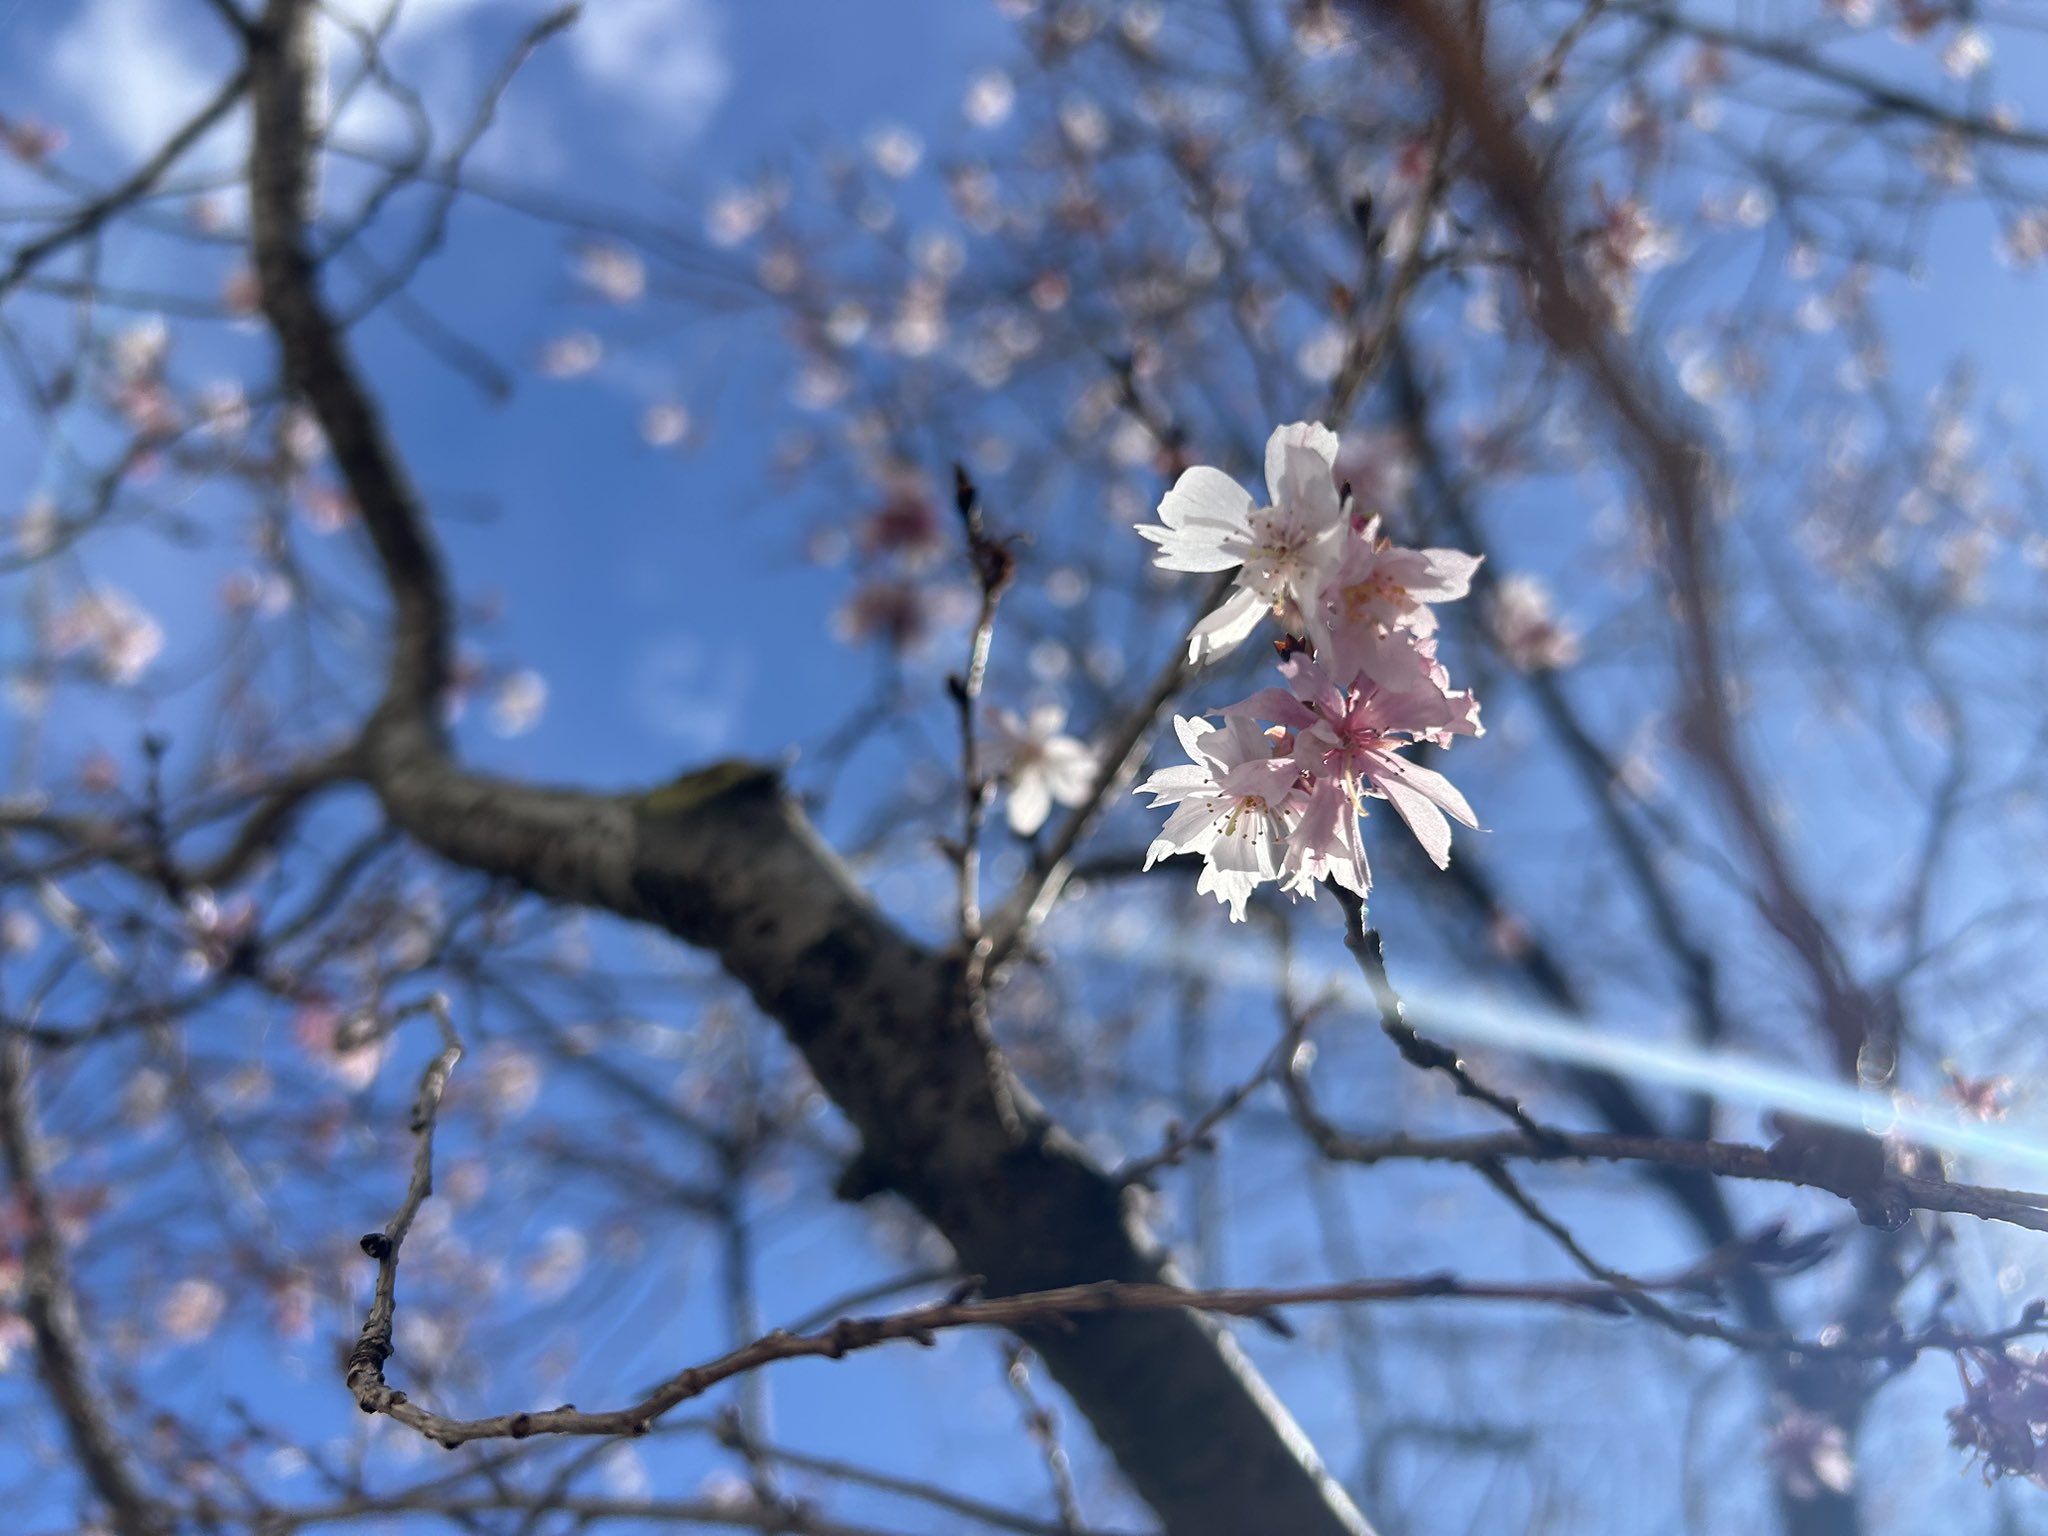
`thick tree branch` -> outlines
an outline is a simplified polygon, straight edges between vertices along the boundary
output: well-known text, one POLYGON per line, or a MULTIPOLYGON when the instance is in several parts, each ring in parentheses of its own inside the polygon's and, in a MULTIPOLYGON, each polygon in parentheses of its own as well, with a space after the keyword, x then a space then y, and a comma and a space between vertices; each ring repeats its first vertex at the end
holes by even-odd
MULTIPOLYGON (((973 1024, 959 958, 923 949, 885 920, 811 831, 770 770, 722 764, 648 796, 610 796, 538 788, 467 773, 450 760, 436 714, 448 674, 449 603, 427 521, 319 289, 303 226, 312 145, 309 7, 301 0, 270 0, 252 48, 255 122, 250 173, 256 263, 265 313, 281 344, 287 378, 313 409, 360 512, 394 599, 394 638, 388 694, 366 732, 363 773, 397 824, 454 863, 507 878, 534 892, 647 921, 713 952, 785 1031, 862 1137, 869 1188, 892 1188, 916 1204, 996 1295, 1095 1281, 1170 1283, 1168 1261, 1111 1178, 1037 1106, 973 1024)), ((1364 1532, 1365 1524, 1228 1336, 1212 1323, 1181 1309, 1023 1330, 1137 1488, 1177 1536, 1237 1536, 1254 1529, 1317 1536, 1364 1532)))

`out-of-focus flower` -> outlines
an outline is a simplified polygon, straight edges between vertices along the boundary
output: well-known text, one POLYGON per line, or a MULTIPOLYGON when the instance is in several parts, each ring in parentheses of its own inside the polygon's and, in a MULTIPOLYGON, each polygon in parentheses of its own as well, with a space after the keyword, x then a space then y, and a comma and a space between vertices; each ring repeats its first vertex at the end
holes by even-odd
POLYGON ((507 676, 499 683, 491 704, 490 718, 493 731, 501 737, 517 737, 533 729, 544 711, 548 695, 548 684, 538 672, 524 668, 507 676))
POLYGON ((580 377, 593 371, 603 359, 603 343, 594 333, 578 330, 553 339, 543 347, 538 360, 538 368, 547 377, 561 379, 580 377))
POLYGON ((178 1281, 163 1298, 157 1312, 158 1328, 164 1336, 181 1343, 191 1343, 204 1339, 214 1331, 225 1311, 226 1295, 222 1287, 211 1279, 195 1276, 178 1281))
POLYGON ((971 77, 963 102, 963 114, 971 125, 982 128, 995 127, 1007 119, 1013 109, 1016 97, 1015 87, 1009 76, 999 69, 987 69, 971 77))
POLYGON ((590 244, 580 248, 576 254, 575 275, 580 282, 600 297, 612 303, 625 304, 635 302, 645 294, 647 276, 645 264, 636 253, 615 244, 590 244))
POLYGON ((1081 741, 1064 733, 1066 711, 1054 703, 1036 707, 1025 720, 1005 709, 991 710, 991 767, 1008 785, 1007 817, 1010 828, 1020 836, 1032 836, 1042 826, 1055 802, 1072 807, 1083 804, 1091 790, 1099 767, 1097 756, 1081 741))
POLYGON ((102 587, 77 596, 50 621, 47 640, 58 656, 87 651, 100 674, 112 683, 125 686, 135 682, 163 650, 165 635, 152 617, 123 592, 111 587, 102 587))
POLYGON ((1499 579, 1493 590, 1488 619, 1493 636, 1511 665, 1524 672, 1555 670, 1575 665, 1580 656, 1580 639, 1574 627, 1554 613, 1550 591, 1538 577, 1517 572, 1499 579))

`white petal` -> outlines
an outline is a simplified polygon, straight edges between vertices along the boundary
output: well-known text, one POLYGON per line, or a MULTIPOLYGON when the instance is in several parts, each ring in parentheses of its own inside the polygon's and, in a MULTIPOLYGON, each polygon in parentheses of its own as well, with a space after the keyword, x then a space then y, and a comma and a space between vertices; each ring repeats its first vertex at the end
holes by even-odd
POLYGON ((1008 822, 1013 832, 1024 837, 1032 836, 1044 823, 1050 811, 1051 797, 1044 775, 1036 770, 1019 775, 1010 792, 1007 809, 1008 822))
POLYGON ((1196 664, 1205 664, 1229 652, 1252 634, 1266 610, 1267 604, 1257 593, 1240 587, 1216 609, 1197 623, 1190 634, 1189 659, 1196 664))
POLYGON ((1289 446, 1310 448, 1333 470, 1339 449, 1339 439, 1333 431, 1319 423, 1302 422, 1277 427, 1270 436, 1265 450, 1265 467, 1268 490, 1273 504, 1281 504, 1287 457, 1286 450, 1289 446))
POLYGON ((1162 499, 1159 509, 1160 520, 1168 527, 1176 529, 1196 523, 1225 525, 1241 533, 1256 503, 1250 493, 1224 472, 1210 466, 1194 466, 1183 472, 1162 499))

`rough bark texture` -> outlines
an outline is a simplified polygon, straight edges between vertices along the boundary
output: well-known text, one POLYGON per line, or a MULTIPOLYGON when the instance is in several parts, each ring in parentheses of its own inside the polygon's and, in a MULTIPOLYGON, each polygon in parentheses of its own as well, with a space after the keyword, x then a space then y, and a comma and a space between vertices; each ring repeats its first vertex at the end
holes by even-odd
MULTIPOLYGON (((398 826, 454 864, 506 878, 547 899, 583 904, 651 923, 712 952, 782 1028, 862 1138, 864 1184, 908 1198, 996 1294, 1090 1281, 1173 1279, 1165 1256, 1116 1184, 1033 1101, 973 1019, 957 958, 916 944, 878 912, 803 819, 770 770, 724 763, 647 796, 606 796, 523 785, 470 774, 452 760, 435 718, 447 670, 448 609, 439 561, 419 502, 320 294, 303 230, 311 154, 309 8, 302 0, 271 0, 251 42, 255 127, 250 177, 256 266, 291 388, 312 407, 359 508, 393 595, 393 652, 387 697, 365 732, 359 770, 398 826)), ((1133 1484, 1176 1536, 1362 1536, 1369 1528, 1226 1333, 1192 1312, 1083 1319, 1029 1339, 1133 1484)))

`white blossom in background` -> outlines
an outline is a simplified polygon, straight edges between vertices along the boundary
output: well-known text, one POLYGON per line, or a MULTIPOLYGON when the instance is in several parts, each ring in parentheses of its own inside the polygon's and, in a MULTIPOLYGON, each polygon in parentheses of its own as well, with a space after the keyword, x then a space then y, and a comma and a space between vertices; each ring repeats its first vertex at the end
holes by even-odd
POLYGON ((110 346, 110 359, 117 378, 124 384, 138 383, 159 373, 168 355, 171 335, 162 316, 152 315, 136 322, 116 334, 110 346))
POLYGON ((1522 671, 1558 670, 1574 665, 1580 657, 1580 639, 1574 626, 1554 613, 1549 588, 1537 577, 1519 573, 1501 578, 1494 587, 1488 618, 1493 636, 1511 665, 1522 671))
POLYGON ((865 142, 871 161, 885 175, 894 179, 903 179, 914 173, 922 162, 924 155, 924 143, 920 136, 906 127, 896 124, 885 124, 871 130, 865 142))
POLYGON ((539 722, 548 699, 548 685, 538 672, 526 669, 512 673, 499 684, 492 702, 490 713, 492 730, 499 736, 509 738, 525 734, 539 722))
POLYGON ((58 656, 88 652, 97 670, 107 681, 124 686, 134 684, 163 651, 164 632, 150 615, 124 593, 110 586, 80 594, 50 620, 46 638, 58 656))
POLYGON ((165 1296, 158 1310, 158 1325, 162 1335, 181 1343, 197 1342, 211 1334, 220 1321, 226 1306, 226 1294, 217 1283, 202 1277, 190 1277, 176 1283, 165 1296))
POLYGON ((593 371, 603 359, 603 344, 597 336, 587 331, 575 331, 553 339, 544 346, 538 360, 539 370, 547 377, 561 379, 580 377, 593 371))
POLYGON ((1009 826, 1018 836, 1032 836, 1044 824, 1054 803, 1076 807, 1087 800, 1099 768, 1097 755, 1080 740, 1064 733, 1066 715, 1056 703, 1037 706, 1026 719, 1006 709, 991 709, 989 746, 992 772, 1008 787, 1006 814, 1009 826))
POLYGON ((1010 116, 1015 104, 1015 86, 1007 74, 997 69, 988 69, 977 74, 971 79, 963 101, 963 113, 969 123, 977 128, 991 128, 999 125, 1010 116))
POLYGON ((608 244, 593 244, 582 247, 576 254, 575 271, 576 278, 599 297, 617 304, 633 303, 643 296, 646 286, 646 266, 637 254, 620 246, 608 244))
POLYGON ((1237 571, 1237 591, 1194 626, 1189 659, 1203 661, 1237 646, 1271 613, 1288 630, 1280 668, 1286 687, 1268 687, 1218 711, 1225 724, 1177 717, 1175 730, 1191 762, 1154 773, 1138 790, 1174 812, 1147 852, 1146 866, 1174 853, 1197 853, 1205 864, 1196 889, 1217 896, 1239 922, 1256 887, 1269 882, 1310 898, 1325 879, 1364 897, 1371 885, 1359 824, 1373 799, 1388 802, 1440 869, 1449 863, 1452 819, 1476 828, 1478 818, 1449 779, 1400 755, 1413 744, 1447 747, 1458 737, 1482 734, 1476 698, 1455 688, 1437 654, 1435 604, 1465 598, 1480 558, 1453 549, 1403 549, 1381 535, 1379 517, 1347 513, 1334 478, 1339 441, 1325 427, 1300 422, 1275 430, 1266 448, 1270 507, 1261 507, 1222 471, 1200 465, 1185 471, 1160 504, 1160 523, 1137 530, 1158 546, 1160 567, 1195 572, 1237 571))

